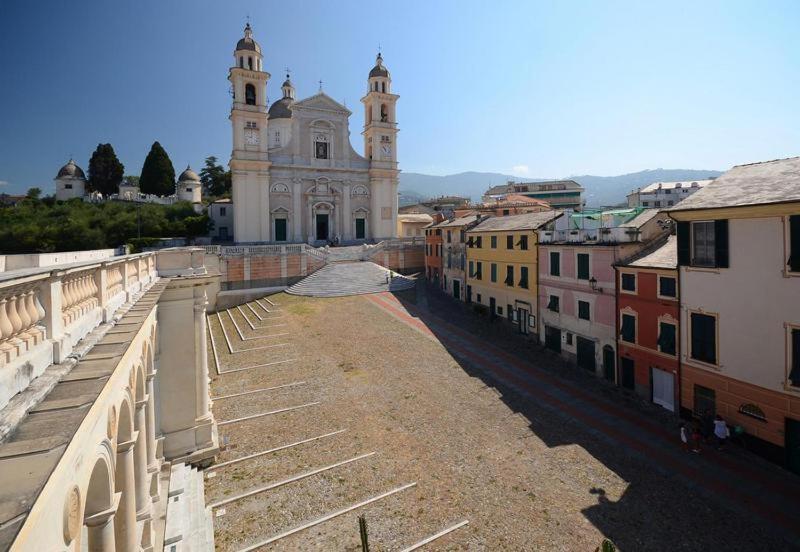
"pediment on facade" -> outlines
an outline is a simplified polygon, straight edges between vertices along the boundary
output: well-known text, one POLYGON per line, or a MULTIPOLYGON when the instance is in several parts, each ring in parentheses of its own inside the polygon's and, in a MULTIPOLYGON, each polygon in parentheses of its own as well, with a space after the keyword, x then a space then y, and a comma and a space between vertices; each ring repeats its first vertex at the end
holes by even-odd
POLYGON ((318 94, 294 103, 291 110, 295 111, 298 109, 310 109, 335 112, 345 114, 349 116, 351 113, 346 107, 333 99, 323 92, 319 92, 318 94))

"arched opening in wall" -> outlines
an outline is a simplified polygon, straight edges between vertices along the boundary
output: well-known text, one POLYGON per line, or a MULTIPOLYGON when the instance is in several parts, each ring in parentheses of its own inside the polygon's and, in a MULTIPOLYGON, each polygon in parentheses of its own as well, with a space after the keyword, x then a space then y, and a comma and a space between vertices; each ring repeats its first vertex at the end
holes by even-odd
POLYGON ((381 83, 381 92, 384 93, 386 92, 386 85, 385 81, 381 83))
POLYGON ((256 105, 256 90, 253 84, 248 83, 245 87, 245 103, 248 105, 256 105))
POLYGON ((609 345, 605 345, 603 348, 603 369, 604 377, 608 380, 613 382, 615 378, 615 353, 613 348, 609 345))
POLYGON ((368 146, 367 147, 367 157, 368 159, 372 159, 373 156, 372 151, 372 146, 370 145, 368 146))
POLYGON ((239 59, 239 67, 242 68, 244 67, 244 63, 243 56, 240 56, 239 59))
POLYGON ((113 540, 114 531, 109 519, 113 505, 113 488, 109 465, 104 457, 97 459, 92 471, 86 493, 80 542, 80 550, 104 550, 109 543, 109 539, 113 540))
POLYGON ((388 109, 386 104, 381 104, 380 111, 380 118, 381 122, 388 122, 388 109))
POLYGON ((146 393, 146 383, 144 375, 144 369, 141 364, 136 370, 136 385, 135 383, 136 392, 135 403, 145 399, 146 393))
POLYGON ((135 520, 135 484, 133 468, 133 458, 130 443, 133 437, 133 420, 132 407, 127 399, 120 402, 116 441, 116 459, 114 475, 114 489, 121 494, 117 512, 114 518, 114 532, 118 547, 125 549, 126 543, 136 540, 131 536, 131 531, 135 531, 135 527, 129 527, 129 521, 132 515, 135 520))
POLYGON ((368 106, 366 110, 366 123, 368 124, 372 122, 372 107, 370 106, 368 106))
POLYGON ((377 80, 374 84, 374 89, 377 93, 378 89, 378 85, 379 87, 377 80))
POLYGON ((253 70, 253 60, 252 56, 248 56, 248 68, 251 70, 253 70))

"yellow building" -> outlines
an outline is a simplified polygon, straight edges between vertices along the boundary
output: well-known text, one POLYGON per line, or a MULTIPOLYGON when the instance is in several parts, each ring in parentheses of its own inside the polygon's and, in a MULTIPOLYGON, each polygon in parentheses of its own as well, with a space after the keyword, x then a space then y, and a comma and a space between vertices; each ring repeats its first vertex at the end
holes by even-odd
POLYGON ((537 335, 538 289, 537 271, 538 267, 538 239, 537 230, 547 225, 563 214, 557 210, 519 215, 489 218, 467 232, 467 279, 466 296, 467 301, 487 306, 492 317, 504 317, 523 334, 537 335))

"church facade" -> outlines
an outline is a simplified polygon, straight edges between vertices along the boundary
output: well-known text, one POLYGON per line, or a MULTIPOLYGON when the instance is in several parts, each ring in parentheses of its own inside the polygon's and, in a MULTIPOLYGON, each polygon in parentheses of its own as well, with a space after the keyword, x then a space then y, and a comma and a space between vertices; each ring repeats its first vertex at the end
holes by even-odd
POLYGON ((263 55, 248 23, 234 53, 235 63, 229 74, 234 98, 230 116, 233 136, 233 148, 231 162, 234 214, 234 238, 237 243, 323 243, 336 240, 346 243, 369 241, 397 237, 398 188, 396 103, 399 97, 391 92, 391 77, 379 54, 368 78, 368 91, 361 101, 365 109, 364 156, 359 154, 351 147, 349 124, 350 111, 323 92, 302 100, 296 100, 294 87, 288 76, 281 86, 282 98, 267 106, 267 83, 271 75, 262 69, 263 55))

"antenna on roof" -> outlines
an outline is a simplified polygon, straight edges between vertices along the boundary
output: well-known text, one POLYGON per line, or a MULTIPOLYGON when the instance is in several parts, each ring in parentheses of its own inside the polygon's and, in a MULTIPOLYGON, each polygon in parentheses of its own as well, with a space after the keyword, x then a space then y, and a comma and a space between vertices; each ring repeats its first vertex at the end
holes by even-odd
POLYGON ((321 79, 317 82, 319 82, 319 92, 322 92, 323 90, 323 82, 321 79))

